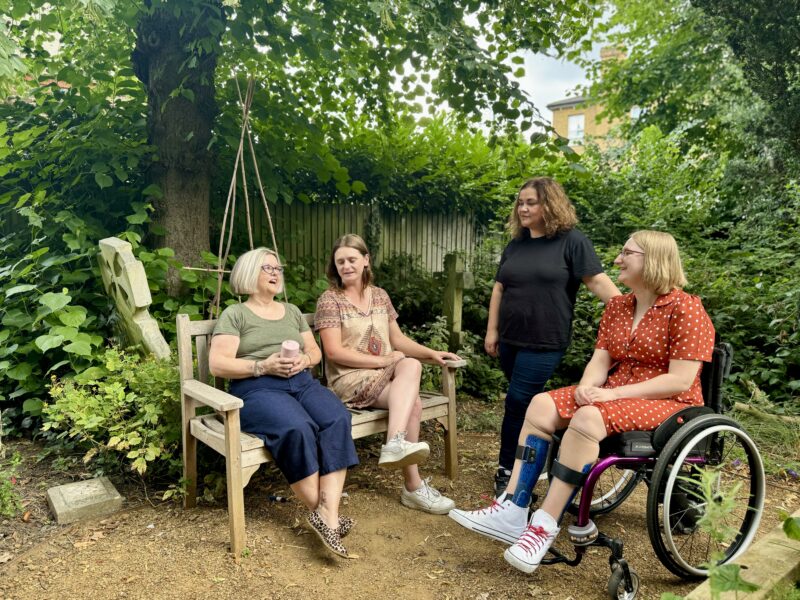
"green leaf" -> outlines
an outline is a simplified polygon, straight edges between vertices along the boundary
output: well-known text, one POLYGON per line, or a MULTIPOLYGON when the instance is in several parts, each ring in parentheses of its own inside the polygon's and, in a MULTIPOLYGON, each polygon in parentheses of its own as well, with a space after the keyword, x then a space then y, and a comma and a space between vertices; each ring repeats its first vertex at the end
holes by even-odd
POLYGON ((710 586, 712 590, 716 592, 733 591, 752 592, 758 590, 759 586, 741 578, 741 566, 734 564, 726 564, 714 568, 710 574, 710 586))
POLYGON ((90 344, 86 342, 82 341, 76 341, 64 346, 64 350, 69 353, 78 355, 83 356, 91 356, 92 352, 90 344))
POLYGON ((36 345, 43 353, 47 351, 60 346, 64 340, 63 336, 57 335, 46 334, 40 336, 36 338, 35 343, 36 345))
POLYGON ((38 416, 41 414, 44 404, 41 400, 33 398, 29 398, 24 401, 22 407, 23 413, 28 414, 32 416, 38 416))
POLYGON ((163 193, 160 187, 156 184, 149 184, 141 193, 145 196, 151 196, 157 198, 163 198, 163 193))
POLYGON ((86 309, 81 306, 69 306, 57 314, 58 318, 63 325, 73 327, 78 327, 86 320, 87 314, 86 309))
POLYGON ((98 186, 102 189, 109 187, 113 184, 113 180, 110 176, 105 173, 99 172, 95 174, 95 180, 98 186))
POLYGON ((31 364, 27 363, 20 363, 10 369, 6 370, 6 376, 10 378, 18 381, 22 381, 26 379, 31 375, 33 368, 31 364))
POLYGON ((800 517, 789 517, 784 521, 783 526, 783 530, 789 538, 795 540, 800 541, 800 517))
POLYGON ((68 294, 48 292, 39 297, 38 302, 47 307, 53 312, 58 310, 69 304, 72 298, 68 294))
POLYGON ((108 372, 104 367, 98 366, 94 366, 86 369, 74 377, 75 381, 81 384, 87 384, 93 381, 97 381, 106 376, 108 372))
POLYGON ((30 284, 22 284, 13 287, 9 289, 5 292, 6 298, 9 298, 14 295, 36 289, 37 286, 30 284))

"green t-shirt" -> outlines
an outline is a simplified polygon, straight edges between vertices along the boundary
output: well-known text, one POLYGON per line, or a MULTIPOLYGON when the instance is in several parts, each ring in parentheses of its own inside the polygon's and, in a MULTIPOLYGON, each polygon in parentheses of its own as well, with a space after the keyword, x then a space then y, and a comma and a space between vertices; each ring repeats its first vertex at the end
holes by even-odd
POLYGON ((304 343, 301 332, 311 331, 299 308, 291 304, 282 303, 285 308, 285 313, 283 318, 275 320, 264 319, 254 313, 242 303, 228 306, 221 314, 215 327, 212 335, 224 334, 238 336, 240 340, 236 358, 252 360, 260 360, 280 351, 282 342, 286 340, 293 340, 298 342, 302 352, 304 348, 304 343))

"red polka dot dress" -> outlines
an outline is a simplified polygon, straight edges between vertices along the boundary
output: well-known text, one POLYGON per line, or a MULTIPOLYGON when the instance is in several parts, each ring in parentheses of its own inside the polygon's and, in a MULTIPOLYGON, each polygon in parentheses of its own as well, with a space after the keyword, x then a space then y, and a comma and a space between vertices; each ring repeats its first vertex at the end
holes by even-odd
MULTIPOLYGON (((609 351, 613 362, 604 388, 613 388, 642 382, 669 372, 669 360, 694 360, 707 362, 711 360, 714 340, 714 327, 699 298, 677 289, 657 298, 654 304, 644 315, 635 330, 631 333, 636 299, 632 293, 610 299, 601 321, 595 348, 609 351)), ((639 430, 646 431, 653 430, 671 415, 689 405, 703 405, 699 371, 689 390, 666 399, 625 398, 594 404, 602 413, 608 434, 639 430)), ((559 415, 563 418, 570 419, 579 407, 575 402, 574 396, 576 385, 548 392, 555 402, 559 415)))

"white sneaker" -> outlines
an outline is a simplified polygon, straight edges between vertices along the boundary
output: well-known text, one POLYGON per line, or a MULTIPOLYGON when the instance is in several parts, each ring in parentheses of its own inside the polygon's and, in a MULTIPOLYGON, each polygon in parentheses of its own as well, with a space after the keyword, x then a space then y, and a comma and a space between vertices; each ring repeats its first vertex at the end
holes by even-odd
POLYGON ((381 446, 381 452, 378 463, 380 467, 392 469, 397 469, 414 464, 419 464, 425 461, 431 452, 428 444, 424 442, 410 442, 405 439, 406 432, 401 431, 396 433, 392 439, 386 444, 381 446))
POLYGON ((407 507, 438 515, 449 513, 456 506, 453 500, 443 495, 433 487, 429 485, 430 478, 426 478, 417 490, 410 492, 403 486, 401 494, 401 503, 407 507))
POLYGON ((504 557, 507 562, 516 568, 526 573, 531 573, 535 571, 553 543, 560 530, 556 522, 550 515, 539 509, 532 515, 530 523, 517 541, 504 551, 504 557))
POLYGON ((509 494, 504 494, 499 498, 493 501, 492 505, 486 508, 473 511, 451 510, 449 516, 463 527, 506 544, 513 544, 521 536, 527 525, 528 510, 513 503, 509 494))

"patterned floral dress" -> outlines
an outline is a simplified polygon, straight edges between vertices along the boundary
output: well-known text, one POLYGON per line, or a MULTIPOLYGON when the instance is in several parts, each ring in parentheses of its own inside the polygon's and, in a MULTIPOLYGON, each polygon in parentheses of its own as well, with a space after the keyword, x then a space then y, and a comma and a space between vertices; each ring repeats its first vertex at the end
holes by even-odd
MULTIPOLYGON (((669 372, 669 360, 691 360, 707 362, 711 360, 714 341, 714 328, 699 298, 677 289, 658 297, 642 318, 635 330, 631 332, 636 300, 632 293, 610 299, 601 321, 595 348, 608 350, 613 362, 603 389, 643 382, 669 372)), ((608 434, 630 431, 652 431, 671 415, 689 405, 703 405, 703 400, 700 380, 700 369, 689 391, 664 399, 625 398, 594 404, 603 416, 608 434)), ((555 402, 559 415, 563 418, 571 418, 579 407, 575 401, 575 385, 548 392, 555 402)))
MULTIPOLYGON (((367 310, 363 312, 350 302, 342 291, 331 289, 324 292, 318 300, 314 323, 315 331, 333 327, 340 328, 342 346, 366 354, 381 356, 389 355, 393 351, 389 339, 389 323, 396 320, 398 316, 387 293, 381 288, 370 286, 371 302, 367 310)), ((341 365, 332 360, 326 360, 327 385, 346 404, 354 408, 364 408, 374 405, 381 393, 391 380, 396 363, 385 368, 358 368, 341 365)))

